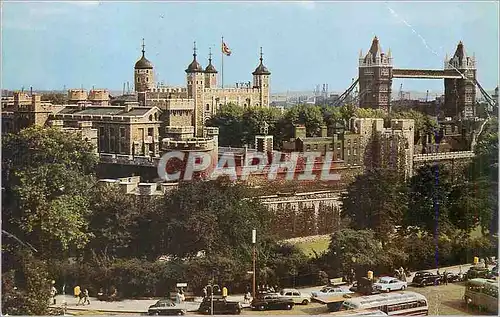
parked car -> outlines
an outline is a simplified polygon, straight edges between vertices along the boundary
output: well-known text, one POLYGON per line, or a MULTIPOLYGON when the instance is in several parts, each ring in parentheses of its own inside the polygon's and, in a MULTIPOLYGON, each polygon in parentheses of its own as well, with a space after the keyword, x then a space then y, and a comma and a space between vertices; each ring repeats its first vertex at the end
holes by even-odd
POLYGON ((414 277, 412 281, 412 284, 419 286, 434 285, 439 285, 441 281, 441 276, 430 272, 422 271, 418 271, 420 272, 416 272, 414 277))
POLYGON ((251 308, 255 310, 260 310, 283 309, 290 310, 294 307, 294 302, 292 298, 284 297, 277 294, 267 294, 263 296, 253 299, 251 304, 251 308))
POLYGON ((380 278, 377 282, 373 283, 375 287, 382 292, 389 292, 395 290, 405 290, 407 287, 407 283, 406 281, 402 281, 394 277, 390 277, 386 276, 380 278))
POLYGON ((326 286, 328 287, 325 287, 319 291, 313 291, 312 293, 312 297, 331 296, 333 296, 337 295, 341 296, 345 294, 352 294, 353 292, 347 288, 337 287, 332 287, 326 286))
MULTIPOLYGON (((241 303, 233 301, 228 301, 219 295, 213 297, 213 315, 228 314, 240 314, 242 307, 241 303)), ((198 312, 204 314, 212 314, 212 301, 211 297, 205 297, 199 307, 198 312)))
POLYGON ((491 273, 489 269, 482 267, 475 267, 473 266, 467 271, 464 277, 465 280, 468 280, 476 278, 484 278, 486 279, 490 277, 491 273))
POLYGON ((163 299, 159 300, 148 308, 148 315, 185 315, 186 311, 185 309, 177 306, 172 300, 168 299, 163 299))
POLYGON ((311 299, 311 295, 303 294, 299 291, 296 289, 283 289, 279 294, 279 296, 283 297, 292 298, 293 302, 296 304, 308 305, 310 303, 311 299))

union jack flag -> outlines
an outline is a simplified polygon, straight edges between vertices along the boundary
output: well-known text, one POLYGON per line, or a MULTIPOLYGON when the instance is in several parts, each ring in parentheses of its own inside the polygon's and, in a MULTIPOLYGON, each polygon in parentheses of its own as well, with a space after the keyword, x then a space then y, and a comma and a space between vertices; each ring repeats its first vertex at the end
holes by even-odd
POLYGON ((231 51, 229 47, 227 46, 225 42, 222 42, 222 53, 226 55, 226 56, 230 56, 231 55, 231 51))

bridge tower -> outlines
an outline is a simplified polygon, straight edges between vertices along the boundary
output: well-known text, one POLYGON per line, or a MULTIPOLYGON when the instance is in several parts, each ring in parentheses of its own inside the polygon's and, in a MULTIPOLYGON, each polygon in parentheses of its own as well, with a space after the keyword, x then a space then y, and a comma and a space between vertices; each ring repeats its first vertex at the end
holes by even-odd
POLYGON ((370 48, 367 54, 364 57, 362 51, 360 53, 358 71, 359 69, 359 94, 360 98, 359 103, 359 107, 364 108, 369 108, 382 109, 387 112, 390 111, 390 106, 392 87, 392 75, 393 65, 390 49, 387 55, 382 51, 378 38, 375 35, 370 48))
POLYGON ((465 49, 462 41, 460 41, 452 58, 448 59, 448 55, 445 59, 445 72, 460 72, 466 78, 445 78, 444 82, 445 90, 445 96, 444 109, 442 109, 443 116, 459 119, 474 117, 476 113, 476 109, 475 105, 476 101, 476 89, 475 85, 476 81, 476 74, 477 70, 476 65, 475 56, 470 57, 466 55, 465 49))

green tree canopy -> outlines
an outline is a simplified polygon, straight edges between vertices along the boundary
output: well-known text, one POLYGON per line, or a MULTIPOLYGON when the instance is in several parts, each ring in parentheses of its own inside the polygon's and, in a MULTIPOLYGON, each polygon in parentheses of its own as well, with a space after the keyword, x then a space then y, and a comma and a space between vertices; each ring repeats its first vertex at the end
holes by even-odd
POLYGON ((65 250, 71 247, 83 247, 88 239, 86 232, 87 223, 85 217, 89 213, 87 191, 95 181, 92 174, 97 162, 97 157, 91 144, 82 140, 77 134, 71 134, 55 129, 48 129, 37 127, 22 130, 19 134, 10 134, 4 137, 2 148, 2 181, 4 188, 4 193, 2 202, 3 214, 3 228, 36 248, 42 256, 61 256, 61 250, 65 250))
POLYGON ((251 230, 257 228, 259 237, 264 238, 270 234, 268 230, 272 217, 265 206, 256 201, 246 198, 244 187, 223 180, 184 183, 176 190, 166 195, 157 212, 158 216, 154 230, 158 234, 157 243, 163 246, 164 253, 183 257, 196 255, 198 251, 204 251, 209 255, 217 253, 230 256, 250 258, 251 230))
POLYGON ((350 219, 350 226, 354 229, 370 229, 374 231, 377 238, 384 242, 388 241, 396 226, 401 224, 401 220, 406 211, 407 203, 407 196, 406 185, 398 175, 390 170, 377 169, 367 171, 366 173, 356 177, 355 181, 348 186, 346 193, 342 195, 342 217, 350 219))
POLYGON ((245 138, 244 133, 244 129, 242 120, 243 112, 243 108, 233 103, 229 103, 222 106, 217 110, 217 114, 210 118, 206 123, 207 126, 219 127, 219 145, 223 146, 242 147, 245 138))
POLYGON ((451 178, 449 170, 443 165, 425 165, 418 169, 415 174, 409 181, 409 197, 408 212, 406 213, 404 221, 405 227, 413 227, 434 236, 436 234, 441 235, 448 233, 453 227, 450 218, 449 199, 452 188, 451 178))

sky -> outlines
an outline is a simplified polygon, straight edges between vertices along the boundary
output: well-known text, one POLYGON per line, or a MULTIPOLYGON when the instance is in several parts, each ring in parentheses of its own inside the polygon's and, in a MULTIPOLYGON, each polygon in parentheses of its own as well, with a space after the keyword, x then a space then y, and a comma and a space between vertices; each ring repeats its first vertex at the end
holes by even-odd
MULTIPOLYGON (((357 77, 360 49, 366 54, 375 35, 379 38, 383 51, 391 49, 395 68, 442 69, 446 54, 452 55, 461 39, 469 55, 475 54, 478 66, 478 80, 485 89, 493 89, 499 82, 499 13, 498 1, 442 2, 374 2, 316 2, 308 1, 286 2, 230 2, 90 1, 58 2, 4 1, 2 8, 2 88, 17 89, 32 87, 37 90, 58 90, 83 87, 107 88, 111 90, 121 90, 124 82, 129 81, 132 90, 134 64, 141 57, 141 41, 145 38, 146 56, 154 65, 156 80, 175 86, 185 86, 186 78, 185 69, 192 60, 194 40, 198 49, 198 60, 204 68, 207 64, 209 47, 212 47, 214 65, 221 75, 221 36, 232 51, 231 56, 224 58, 224 86, 252 80, 251 72, 258 66, 259 48, 263 47, 264 63, 271 72, 271 92, 279 92, 313 90, 317 85, 328 84, 329 91, 341 92, 348 88, 352 79, 357 77)), ((399 90, 401 82, 404 90, 433 91, 443 90, 443 80, 404 79, 393 81, 393 90, 399 90)))

